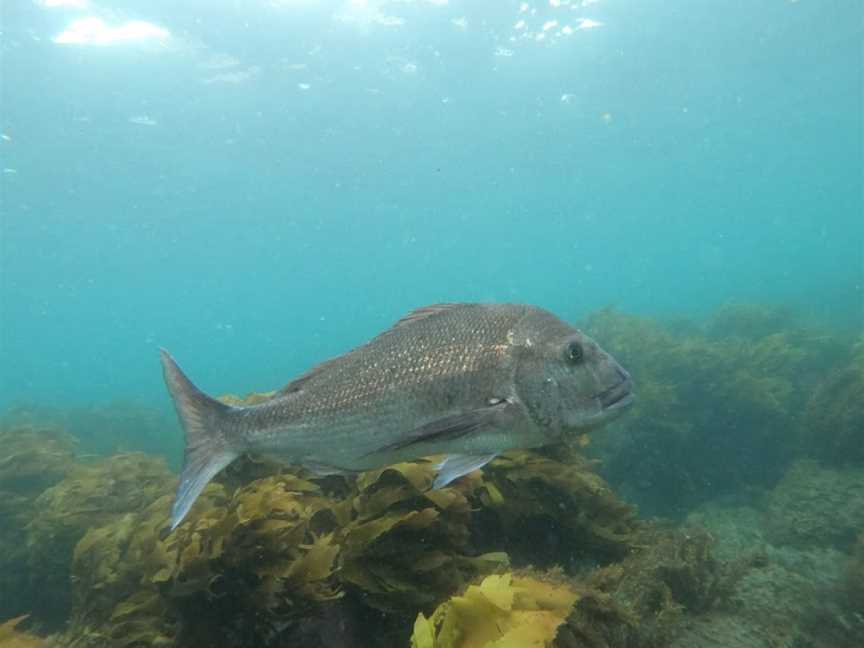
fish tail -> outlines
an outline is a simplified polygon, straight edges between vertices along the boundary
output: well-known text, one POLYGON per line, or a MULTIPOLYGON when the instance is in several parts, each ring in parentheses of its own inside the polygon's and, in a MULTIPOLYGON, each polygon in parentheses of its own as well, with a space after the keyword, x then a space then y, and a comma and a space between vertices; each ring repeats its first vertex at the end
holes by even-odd
POLYGON ((179 525, 199 495, 212 478, 241 454, 243 443, 237 432, 232 430, 230 414, 237 410, 202 393, 185 375, 168 352, 162 349, 160 353, 165 382, 171 395, 182 426, 185 432, 186 443, 183 466, 171 516, 171 531, 179 525))

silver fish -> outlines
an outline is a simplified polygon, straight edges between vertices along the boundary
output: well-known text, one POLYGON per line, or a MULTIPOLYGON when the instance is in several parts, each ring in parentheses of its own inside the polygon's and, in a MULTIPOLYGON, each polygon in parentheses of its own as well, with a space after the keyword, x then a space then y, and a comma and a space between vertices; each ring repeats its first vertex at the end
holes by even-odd
POLYGON ((184 465, 172 512, 172 530, 181 522, 200 493, 214 476, 244 452, 304 466, 320 474, 362 471, 441 453, 447 457, 439 466, 432 488, 439 488, 487 463, 503 451, 555 444, 574 434, 604 424, 624 410, 633 400, 632 381, 628 373, 590 338, 547 311, 523 304, 435 304, 412 312, 366 344, 315 367, 288 384, 270 400, 250 407, 231 407, 204 394, 193 385, 166 351, 160 351, 164 376, 186 435, 184 465))

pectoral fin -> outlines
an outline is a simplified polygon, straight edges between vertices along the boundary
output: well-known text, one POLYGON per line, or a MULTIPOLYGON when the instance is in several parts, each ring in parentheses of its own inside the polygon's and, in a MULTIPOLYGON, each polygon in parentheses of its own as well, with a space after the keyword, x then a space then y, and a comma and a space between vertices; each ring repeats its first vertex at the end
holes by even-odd
MULTIPOLYGON (((438 444, 455 440, 473 434, 504 425, 516 412, 516 408, 512 401, 494 399, 487 406, 466 412, 441 418, 430 422, 413 430, 397 441, 379 449, 375 452, 390 452, 400 450, 412 446, 418 446, 418 451, 422 450, 420 446, 428 444, 438 444)), ((421 451, 417 456, 423 456, 421 451)))
POLYGON ((450 455, 441 462, 438 467, 438 472, 432 485, 432 489, 439 489, 444 487, 456 479, 482 467, 494 459, 498 453, 491 453, 482 455, 450 455))

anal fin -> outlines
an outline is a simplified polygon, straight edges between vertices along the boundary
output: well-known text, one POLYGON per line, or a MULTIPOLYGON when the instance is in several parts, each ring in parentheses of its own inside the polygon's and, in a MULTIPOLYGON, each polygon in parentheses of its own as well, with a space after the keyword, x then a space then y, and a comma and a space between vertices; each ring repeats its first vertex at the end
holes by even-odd
POLYGON ((495 458, 498 453, 489 453, 491 454, 473 455, 450 455, 443 460, 438 466, 438 472, 432 485, 432 489, 439 489, 445 487, 453 481, 467 474, 484 466, 495 458))

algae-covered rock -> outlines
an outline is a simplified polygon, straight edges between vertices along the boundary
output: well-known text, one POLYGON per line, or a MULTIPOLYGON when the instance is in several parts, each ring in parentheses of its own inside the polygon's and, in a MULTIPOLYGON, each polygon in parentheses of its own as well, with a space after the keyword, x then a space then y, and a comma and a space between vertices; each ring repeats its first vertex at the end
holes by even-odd
POLYGON ((32 613, 42 621, 56 623, 67 616, 70 592, 69 571, 75 545, 90 528, 104 525, 118 517, 142 509, 171 488, 175 482, 163 459, 137 453, 111 457, 88 464, 76 464, 63 480, 45 491, 37 498, 34 505, 36 513, 27 528, 28 566, 33 584, 41 590, 38 605, 32 613))
POLYGON ((463 594, 451 598, 439 606, 429 618, 421 613, 416 619, 411 640, 411 648, 504 648, 552 646, 560 624, 564 623, 579 595, 572 587, 562 580, 536 575, 519 575, 508 573, 487 576, 481 583, 469 586, 463 594))
POLYGON ((731 302, 724 304, 713 313, 705 324, 706 332, 713 337, 734 337, 756 339, 768 336, 788 328, 790 324, 795 318, 794 313, 788 308, 778 305, 731 302))
POLYGON ((560 571, 515 573, 490 576, 439 606, 429 617, 421 614, 416 619, 411 648, 494 648, 532 646, 564 648, 658 648, 666 646, 679 629, 685 614, 702 614, 728 596, 739 573, 713 558, 711 537, 695 529, 685 534, 645 529, 641 536, 645 546, 619 563, 596 569, 577 578, 565 579, 560 571))
POLYGON ((584 328, 611 350, 634 377, 637 396, 633 410, 597 444, 604 462, 604 473, 626 499, 637 502, 643 510, 678 516, 702 502, 748 484, 770 488, 780 477, 799 449, 801 421, 813 388, 849 350, 844 341, 826 331, 810 331, 770 309, 731 307, 707 324, 684 329, 608 310, 591 315, 584 328))
POLYGON ((73 437, 59 429, 50 427, 18 426, 0 430, 0 493, 12 493, 18 496, 34 497, 44 490, 60 481, 70 469, 75 455, 76 441, 73 437))
POLYGON ((862 617, 862 625, 864 625, 864 531, 859 536, 851 558, 848 563, 845 576, 845 586, 848 598, 847 601, 850 608, 855 613, 862 617))
POLYGON ((638 526, 634 509, 617 498, 607 483, 597 473, 594 464, 570 448, 560 446, 544 454, 533 452, 510 452, 495 460, 484 469, 481 480, 470 495, 476 509, 474 523, 475 541, 486 549, 505 548, 517 563, 544 566, 605 562, 622 557, 631 549, 638 526))
POLYGON ((60 481, 72 466, 76 448, 75 439, 57 428, 31 425, 17 425, 0 430, 0 618, 16 616, 32 610, 42 596, 32 580, 28 565, 26 528, 37 511, 35 500, 44 490, 60 481))
POLYGON ((176 431, 176 416, 162 408, 151 407, 138 402, 121 402, 115 401, 76 407, 53 407, 41 405, 31 405, 13 408, 0 414, 0 426, 8 427, 29 426, 41 428, 48 426, 63 430, 74 437, 80 454, 105 456, 136 451, 176 457, 182 456, 183 436, 176 431))
POLYGON ((856 345, 851 363, 830 373, 820 385, 808 403, 804 432, 807 448, 823 461, 831 465, 864 464, 864 337, 856 345))
POLYGON ((716 559, 713 552, 714 540, 705 530, 669 531, 647 528, 641 535, 642 549, 634 552, 621 562, 598 569, 579 579, 576 586, 582 594, 559 632, 555 645, 561 648, 658 648, 667 646, 680 629, 685 616, 704 613, 727 600, 735 583, 750 564, 726 564, 716 559))
POLYGON ((187 542, 200 548, 200 534, 213 526, 215 520, 223 520, 228 496, 221 485, 209 484, 194 506, 195 521, 172 533, 168 533, 172 495, 162 496, 141 511, 117 516, 104 526, 90 529, 75 546, 71 571, 74 588, 74 601, 72 617, 62 646, 174 646, 178 616, 171 609, 169 592, 162 591, 188 563, 182 560, 181 549, 187 542))
POLYGON ((801 547, 832 547, 842 550, 849 548, 864 525, 864 468, 832 469, 823 467, 813 460, 804 460, 794 464, 781 481, 769 494, 766 499, 765 526, 767 538, 774 544, 801 547))
POLYGON ((326 494, 319 485, 285 471, 238 486, 245 474, 259 475, 269 464, 248 463, 237 473, 207 487, 185 521, 172 534, 167 531, 171 498, 168 494, 139 511, 115 516, 102 526, 89 529, 74 550, 75 611, 69 637, 107 636, 120 646, 120 635, 177 645, 284 645, 286 641, 311 646, 326 645, 327 625, 316 620, 335 616, 365 618, 374 610, 379 614, 365 645, 389 645, 410 632, 409 621, 418 610, 431 608, 479 577, 508 566, 507 550, 516 549, 524 561, 593 564, 621 557, 633 547, 638 527, 632 510, 615 497, 587 460, 566 449, 560 449, 557 458, 530 453, 513 453, 441 490, 430 490, 436 469, 433 462, 404 463, 362 474, 326 494), (534 544, 552 528, 557 529, 561 545, 534 544))
POLYGON ((340 579, 363 596, 364 603, 385 611, 414 610, 441 600, 460 588, 473 577, 506 563, 506 556, 499 552, 475 557, 468 553, 472 504, 468 495, 477 482, 467 479, 451 488, 430 491, 435 472, 433 463, 404 463, 362 474, 355 484, 357 491, 340 514, 340 527, 336 533, 337 541, 342 549, 340 579))
POLYGON ((17 626, 21 624, 28 616, 24 615, 9 620, 0 624, 0 648, 44 648, 46 645, 45 641, 39 637, 17 629, 17 626))

